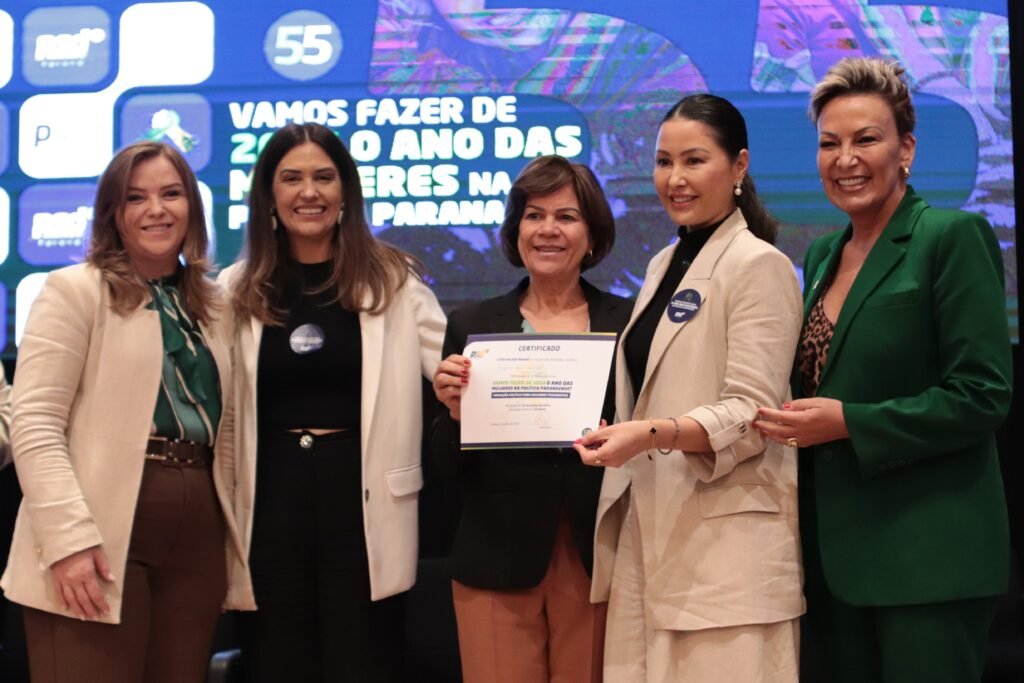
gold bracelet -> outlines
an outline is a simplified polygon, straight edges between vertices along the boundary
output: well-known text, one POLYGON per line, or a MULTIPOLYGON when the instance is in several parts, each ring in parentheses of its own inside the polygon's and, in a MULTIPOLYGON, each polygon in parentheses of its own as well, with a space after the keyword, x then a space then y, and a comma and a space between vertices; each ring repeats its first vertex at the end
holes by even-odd
MULTIPOLYGON (((674 450, 677 443, 680 431, 680 427, 676 418, 671 416, 665 419, 670 419, 674 425, 674 435, 669 449, 664 449, 658 448, 657 451, 661 454, 665 455, 669 454, 674 450)), ((652 438, 652 446, 653 444, 653 436, 652 438)))

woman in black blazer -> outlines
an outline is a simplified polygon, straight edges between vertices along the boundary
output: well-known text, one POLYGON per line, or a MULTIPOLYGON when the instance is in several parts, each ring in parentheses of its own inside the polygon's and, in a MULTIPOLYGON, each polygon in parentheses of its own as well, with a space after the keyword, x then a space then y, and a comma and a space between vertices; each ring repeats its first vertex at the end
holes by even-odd
MULTIPOLYGON (((470 361, 461 355, 469 334, 620 332, 628 320, 632 302, 598 290, 580 277, 580 272, 601 262, 614 243, 614 219, 599 183, 587 167, 554 155, 533 160, 512 184, 501 232, 502 250, 513 265, 526 268, 529 276, 508 294, 455 310, 449 318, 440 366, 434 380, 435 393, 449 410, 435 421, 431 436, 433 455, 441 471, 463 483, 465 499, 449 562, 465 682, 600 681, 602 663, 605 605, 589 604, 595 516, 603 469, 585 466, 573 449, 488 450, 467 452, 460 451, 460 395, 470 376, 470 361)), ((601 417, 611 422, 614 409, 612 380, 610 375, 601 417)))

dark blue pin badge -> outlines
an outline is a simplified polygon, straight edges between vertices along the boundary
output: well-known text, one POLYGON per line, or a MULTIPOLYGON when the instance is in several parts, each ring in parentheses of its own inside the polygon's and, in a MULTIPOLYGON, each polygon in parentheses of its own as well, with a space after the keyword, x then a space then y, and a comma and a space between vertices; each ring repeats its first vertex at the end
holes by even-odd
POLYGON ((670 321, 674 323, 682 323, 688 321, 697 314, 702 303, 700 293, 693 289, 686 289, 675 294, 670 301, 667 307, 666 314, 670 321))

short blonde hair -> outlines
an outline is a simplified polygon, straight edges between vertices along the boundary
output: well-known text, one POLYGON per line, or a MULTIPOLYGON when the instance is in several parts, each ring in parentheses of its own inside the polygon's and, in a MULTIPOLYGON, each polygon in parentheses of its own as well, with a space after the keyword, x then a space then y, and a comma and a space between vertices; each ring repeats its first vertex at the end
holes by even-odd
POLYGON ((810 119, 816 125, 825 106, 836 97, 854 94, 874 94, 884 98, 893 114, 898 133, 901 137, 914 131, 916 117, 905 75, 905 70, 899 63, 878 58, 858 57, 846 57, 834 64, 812 91, 808 113, 810 119))

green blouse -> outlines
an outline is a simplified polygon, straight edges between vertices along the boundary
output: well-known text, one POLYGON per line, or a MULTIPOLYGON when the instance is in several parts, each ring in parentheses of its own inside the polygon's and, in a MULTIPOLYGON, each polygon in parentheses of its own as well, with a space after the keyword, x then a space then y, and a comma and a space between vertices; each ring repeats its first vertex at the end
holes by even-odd
POLYGON ((218 369, 198 326, 193 322, 185 311, 177 285, 178 276, 148 281, 153 298, 147 308, 157 310, 160 317, 164 353, 160 386, 153 418, 155 435, 213 445, 222 410, 218 369))

